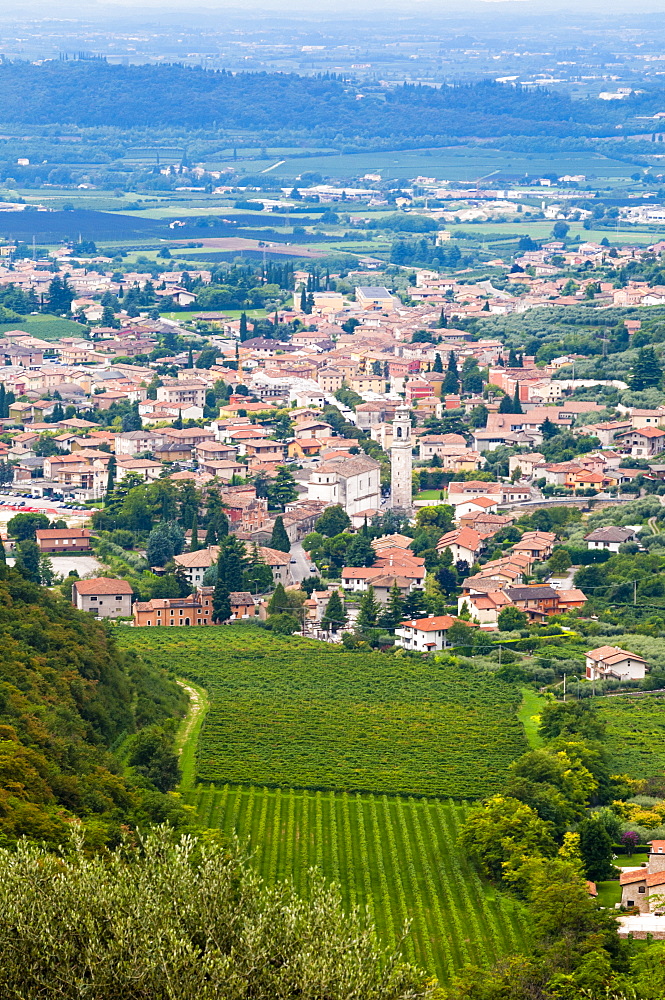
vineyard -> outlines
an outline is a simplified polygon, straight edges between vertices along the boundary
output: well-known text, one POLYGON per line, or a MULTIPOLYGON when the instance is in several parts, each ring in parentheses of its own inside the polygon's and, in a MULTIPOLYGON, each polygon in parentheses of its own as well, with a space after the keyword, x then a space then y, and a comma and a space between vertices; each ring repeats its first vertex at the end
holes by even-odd
POLYGON ((401 947, 406 958, 446 981, 467 962, 488 968, 503 955, 526 950, 528 933, 521 905, 483 884, 458 849, 458 838, 466 807, 443 801, 341 793, 314 792, 225 785, 222 789, 200 786, 186 794, 202 825, 237 834, 242 843, 248 843, 258 872, 267 879, 290 878, 301 892, 307 892, 308 869, 315 867, 340 885, 345 905, 367 908, 384 946, 398 945, 405 923, 410 921, 410 932, 401 947))
POLYGON ((489 674, 438 663, 376 653, 351 653, 341 648, 294 637, 278 637, 250 625, 216 629, 156 629, 122 630, 121 644, 205 687, 212 702, 198 743, 196 777, 207 782, 449 797, 460 799, 477 798, 500 789, 509 764, 528 748, 523 728, 517 717, 520 693, 489 674))
POLYGON ((601 717, 607 722, 607 746, 613 770, 637 778, 661 774, 665 766, 665 695, 653 695, 634 697, 606 697, 596 701, 601 717))

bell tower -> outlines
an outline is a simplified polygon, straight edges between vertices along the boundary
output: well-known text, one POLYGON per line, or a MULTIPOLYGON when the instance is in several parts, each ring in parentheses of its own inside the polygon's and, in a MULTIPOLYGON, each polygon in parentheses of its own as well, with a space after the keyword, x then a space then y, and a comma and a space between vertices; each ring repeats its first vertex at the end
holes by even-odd
POLYGON ((397 408, 392 425, 392 444, 390 448, 391 468, 391 507, 410 511, 412 507, 412 454, 411 421, 409 408, 403 404, 397 408))

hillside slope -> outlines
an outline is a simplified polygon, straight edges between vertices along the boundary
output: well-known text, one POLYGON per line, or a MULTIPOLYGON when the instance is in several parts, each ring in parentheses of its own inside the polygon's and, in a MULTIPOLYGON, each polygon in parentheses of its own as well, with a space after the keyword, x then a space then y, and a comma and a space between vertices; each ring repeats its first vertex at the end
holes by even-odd
POLYGON ((2 565, 0 569, 0 838, 10 842, 21 835, 54 843, 61 841, 68 820, 79 816, 93 841, 105 843, 115 839, 121 824, 138 822, 142 818, 165 819, 170 809, 169 800, 144 778, 123 776, 123 765, 113 751, 125 736, 147 725, 160 723, 183 714, 186 697, 164 671, 117 651, 107 627, 2 565))

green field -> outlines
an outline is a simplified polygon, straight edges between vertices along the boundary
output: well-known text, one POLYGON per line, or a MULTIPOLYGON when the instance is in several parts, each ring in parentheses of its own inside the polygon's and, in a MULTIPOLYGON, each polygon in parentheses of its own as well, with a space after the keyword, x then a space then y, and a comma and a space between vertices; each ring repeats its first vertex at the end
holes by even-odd
POLYGON ((48 340, 56 340, 62 337, 71 336, 82 337, 84 332, 81 324, 49 315, 30 315, 19 319, 12 323, 0 324, 0 337, 11 330, 19 330, 24 331, 39 339, 48 340))
POLYGON ((210 629, 159 628, 122 631, 121 643, 206 688, 211 704, 199 742, 196 773, 199 781, 427 796, 448 796, 458 799, 478 798, 501 789, 509 765, 529 747, 517 713, 521 694, 491 674, 449 665, 396 655, 348 652, 342 648, 295 637, 277 637, 255 627, 241 625, 210 629))
POLYGON ((226 786, 220 790, 201 786, 185 795, 202 825, 234 834, 251 849, 257 871, 269 881, 288 877, 302 893, 307 892, 308 870, 315 867, 340 886, 345 905, 367 908, 384 946, 398 945, 405 922, 410 921, 410 932, 401 947, 406 958, 446 981, 467 962, 488 968, 503 955, 527 950, 528 929, 521 905, 484 884, 459 851, 458 838, 466 809, 451 802, 248 787, 226 786))
POLYGON ((635 779, 661 774, 665 766, 665 695, 652 694, 638 697, 608 697, 596 699, 599 715, 607 722, 607 747, 611 757, 614 771, 627 774, 635 779))
MULTIPOLYGON (((303 172, 320 172, 324 177, 339 178, 361 177, 366 173, 381 173, 384 178, 409 178, 420 175, 474 183, 487 175, 498 172, 519 175, 558 172, 608 178, 628 178, 635 168, 632 164, 593 152, 583 153, 576 151, 555 154, 543 153, 526 154, 477 146, 456 146, 421 149, 289 158, 270 172, 274 176, 293 177, 303 172)), ((250 170, 257 173, 275 161, 255 161, 250 170)))

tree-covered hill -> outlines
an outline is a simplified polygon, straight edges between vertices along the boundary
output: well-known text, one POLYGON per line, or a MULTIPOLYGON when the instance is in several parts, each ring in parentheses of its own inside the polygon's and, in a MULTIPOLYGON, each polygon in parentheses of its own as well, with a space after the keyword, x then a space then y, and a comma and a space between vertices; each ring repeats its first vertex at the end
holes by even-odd
POLYGON ((121 825, 152 819, 165 820, 171 807, 149 769, 125 778, 121 762, 111 749, 142 727, 154 727, 144 732, 160 732, 159 725, 183 713, 185 698, 176 684, 161 670, 139 662, 136 658, 118 653, 105 625, 74 609, 68 602, 25 580, 19 573, 2 566, 0 570, 0 842, 10 842, 23 835, 55 844, 63 838, 67 821, 80 816, 92 842, 98 844, 116 840, 121 825))
POLYGON ((234 74, 175 65, 153 66, 114 66, 100 60, 46 62, 40 65, 8 61, 0 65, 0 122, 38 124, 64 123, 82 126, 171 126, 198 128, 238 129, 272 133, 282 128, 343 137, 420 137, 440 135, 490 136, 503 135, 577 136, 613 133, 614 126, 633 113, 629 102, 573 101, 560 94, 485 81, 471 85, 434 87, 407 85, 389 90, 357 86, 332 78, 317 78, 283 74, 234 74))

